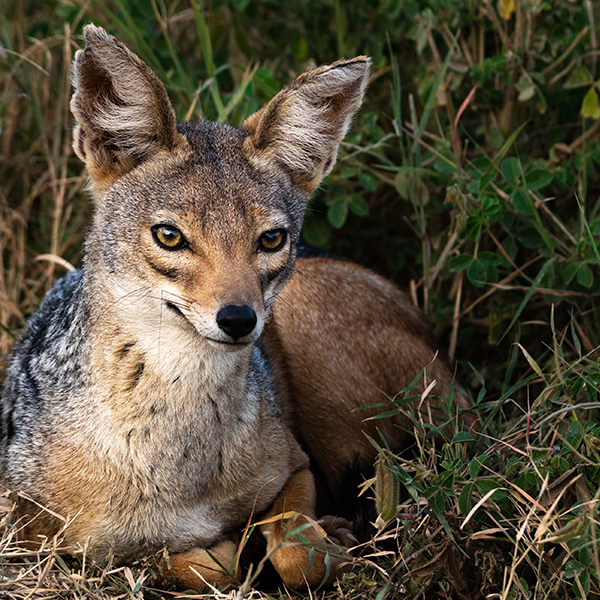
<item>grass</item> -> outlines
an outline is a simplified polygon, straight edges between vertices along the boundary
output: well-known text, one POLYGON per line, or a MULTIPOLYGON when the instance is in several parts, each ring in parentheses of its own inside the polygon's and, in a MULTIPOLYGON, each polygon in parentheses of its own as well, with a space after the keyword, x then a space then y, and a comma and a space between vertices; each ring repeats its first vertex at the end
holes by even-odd
MULTIPOLYGON (((315 0, 283 5, 249 0, 151 2, 54 0, 33 5, 21 0, 0 7, 0 373, 21 326, 68 264, 78 264, 91 209, 82 167, 70 147, 69 70, 82 25, 93 20, 117 35, 153 67, 166 85, 179 118, 242 122, 299 72, 345 55, 369 54, 375 61, 367 99, 344 145, 335 170, 314 197, 304 232, 305 239, 369 266, 399 282, 424 311, 477 404, 482 426, 478 434, 447 433, 443 443, 433 443, 433 431, 413 412, 415 452, 398 457, 382 449, 386 480, 377 493, 387 521, 370 543, 353 550, 355 566, 327 596, 352 599, 415 598, 563 599, 599 597, 598 512, 600 473, 600 429, 597 425, 600 323, 598 318, 600 207, 600 113, 598 59, 598 6, 591 2, 454 2, 431 0, 347 4, 315 0)), ((85 554, 61 558, 51 540, 32 552, 16 541, 16 527, 7 516, 2 523, 0 596, 11 598, 171 598, 174 592, 154 590, 152 561, 124 567, 94 564, 85 554)), ((414 411, 404 400, 412 394, 409 386, 381 411, 414 411)), ((264 598, 248 581, 238 594, 264 598)))

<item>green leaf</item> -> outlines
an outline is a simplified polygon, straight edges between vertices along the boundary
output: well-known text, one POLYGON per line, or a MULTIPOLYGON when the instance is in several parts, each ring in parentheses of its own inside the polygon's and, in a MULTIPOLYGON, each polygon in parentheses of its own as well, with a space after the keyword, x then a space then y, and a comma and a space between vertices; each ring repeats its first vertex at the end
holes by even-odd
POLYGON ((600 118, 600 102, 596 91, 593 85, 586 94, 583 100, 582 105, 580 111, 581 116, 585 118, 589 118, 596 119, 600 118))
POLYGON ((457 172, 458 168, 453 159, 449 159, 446 157, 442 158, 437 158, 434 163, 433 167, 437 171, 444 174, 453 174, 457 172))
POLYGON ((545 114, 547 110, 548 106, 548 104, 546 98, 541 92, 539 88, 537 88, 537 96, 538 102, 537 107, 540 114, 545 114))
POLYGON ((474 484, 472 483, 467 483, 461 491, 459 498, 459 509, 463 515, 467 515, 472 507, 472 495, 474 484))
POLYGON ((482 176, 479 182, 478 191, 481 192, 495 179, 496 175, 497 174, 493 171, 488 173, 487 173, 482 176))
POLYGON ((440 489, 434 495, 429 501, 432 508, 437 514, 442 514, 446 506, 444 494, 440 489))
POLYGON ((569 285, 572 280, 576 275, 579 269, 579 265, 576 261, 571 261, 567 263, 562 272, 562 277, 565 284, 569 285))
POLYGON ((488 251, 484 251, 479 253, 477 258, 485 267, 492 266, 500 266, 502 263, 502 257, 498 254, 494 252, 488 251))
POLYGON ((361 195, 357 194, 352 194, 349 198, 349 207, 352 213, 358 216, 364 216, 368 215, 369 211, 369 206, 367 202, 361 195))
POLYGON ((476 179, 482 176, 489 171, 495 168, 495 166, 491 159, 487 156, 477 156, 466 166, 466 170, 470 176, 476 179))
POLYGON ((449 268, 452 272, 459 272, 463 271, 468 268, 473 260, 472 256, 468 254, 463 254, 451 258, 448 264, 449 268))
POLYGON ((568 428, 568 434, 571 435, 581 436, 584 432, 582 423, 578 420, 576 420, 571 423, 568 428))
POLYGON ((535 212, 532 201, 528 193, 521 189, 517 189, 513 195, 513 205, 516 211, 526 216, 533 216, 535 212))
POLYGON ((533 249, 538 248, 543 245, 544 241, 542 237, 536 229, 528 227, 520 231, 518 237, 520 243, 527 248, 533 249))
POLYGON ((518 99, 521 102, 526 102, 533 98, 536 92, 537 87, 534 82, 530 79, 522 76, 515 86, 519 92, 518 99))
POLYGON ((250 0, 230 0, 232 5, 234 9, 239 10, 243 10, 247 7, 250 2, 250 0))
POLYGON ((525 184, 528 190, 537 190, 542 188, 546 186, 551 183, 554 177, 552 173, 546 169, 534 169, 525 175, 525 184))
POLYGON ((577 282, 584 287, 589 288, 591 287, 594 281, 594 277, 592 269, 585 263, 581 263, 577 272, 577 282))
POLYGON ((457 433, 456 433, 452 440, 452 443, 472 442, 475 441, 475 440, 471 434, 467 432, 459 432, 457 433))
POLYGON ((303 236, 307 243, 317 246, 324 246, 329 240, 331 236, 331 230, 329 225, 323 218, 319 218, 314 215, 308 214, 303 229, 303 236))
POLYGON ((505 212, 505 206, 502 200, 491 194, 487 193, 482 195, 481 199, 483 212, 485 217, 493 221, 500 221, 503 219, 505 212))
POLYGON ((328 207, 327 215, 329 223, 335 228, 339 229, 343 226, 346 221, 348 213, 348 202, 343 199, 335 202, 328 207))
POLYGON ((502 162, 501 169, 503 175, 506 180, 510 185, 514 187, 516 186, 521 175, 523 170, 519 159, 515 157, 508 157, 502 162))
POLYGON ((470 264, 467 270, 467 275, 471 283, 477 287, 484 287, 487 281, 487 274, 485 266, 478 260, 474 259, 470 264))
POLYGON ((398 172, 395 179, 395 185, 396 189, 401 197, 405 199, 409 199, 411 190, 410 179, 406 172, 398 172))
POLYGON ((530 100, 535 94, 537 89, 535 85, 532 85, 526 88, 525 88, 519 93, 518 97, 519 101, 524 102, 526 102, 530 100))
POLYGON ((591 73, 587 67, 583 65, 576 65, 572 71, 570 76, 565 85, 567 88, 587 86, 593 84, 593 78, 591 73))
POLYGON ((492 490, 504 491, 504 489, 499 481, 490 477, 486 477, 476 480, 476 486, 481 494, 486 494, 492 490))
POLYGON ((480 215, 475 215, 467 218, 466 231, 470 238, 474 241, 478 240, 479 236, 480 236, 483 225, 480 215))
MULTIPOLYGON (((578 579, 583 589, 584 598, 589 598, 590 591, 591 587, 590 570, 586 568, 583 572, 578 575, 578 579)), ((577 589, 579 592, 579 588, 577 585, 577 589)))
MULTIPOLYGON (((507 255, 508 255, 513 262, 517 254, 518 249, 517 244, 514 238, 510 237, 502 241, 502 246, 507 255)), ((503 261, 505 261, 507 267, 509 263, 503 256, 503 261)))
POLYGON ((578 561, 573 559, 567 561, 564 567, 565 575, 568 579, 571 579, 581 572, 587 567, 578 561))
POLYGON ((359 180, 363 187, 369 191, 373 192, 377 189, 378 185, 378 181, 376 177, 370 174, 364 173, 359 174, 359 180))
POLYGON ((453 487, 455 474, 454 471, 446 471, 441 473, 438 477, 438 486, 442 489, 448 491, 452 491, 453 487))
POLYGON ((498 164, 500 163, 521 132, 527 123, 527 121, 518 127, 509 137, 500 149, 494 159, 495 163, 498 164))
POLYGON ((487 458, 485 456, 481 456, 476 458, 470 463, 469 468, 469 474, 471 479, 473 479, 477 476, 481 469, 483 465, 487 462, 487 458))

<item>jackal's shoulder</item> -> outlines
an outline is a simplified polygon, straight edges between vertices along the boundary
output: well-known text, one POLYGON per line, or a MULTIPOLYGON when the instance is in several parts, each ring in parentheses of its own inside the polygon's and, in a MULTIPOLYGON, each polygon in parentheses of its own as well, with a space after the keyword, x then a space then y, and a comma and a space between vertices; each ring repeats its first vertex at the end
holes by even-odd
POLYGON ((26 331, 17 344, 12 356, 12 362, 23 356, 39 356, 47 353, 51 346, 59 346, 71 332, 78 321, 78 314, 81 309, 82 289, 82 272, 79 268, 70 272, 62 278, 58 280, 45 297, 38 310, 29 321, 26 331))
POLYGON ((30 320, 24 333, 16 344, 9 361, 2 396, 4 438, 10 438, 16 427, 47 398, 48 390, 68 390, 75 386, 78 380, 81 351, 85 332, 82 326, 82 274, 80 270, 74 270, 58 281, 46 296, 39 309, 30 320), (49 386, 48 381, 57 385, 49 386))

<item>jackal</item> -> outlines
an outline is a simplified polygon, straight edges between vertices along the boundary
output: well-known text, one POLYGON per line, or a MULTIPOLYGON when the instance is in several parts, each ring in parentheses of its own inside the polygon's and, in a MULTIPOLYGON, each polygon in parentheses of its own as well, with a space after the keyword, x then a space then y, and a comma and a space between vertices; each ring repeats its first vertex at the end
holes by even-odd
MULTIPOLYGON (((18 514, 30 517, 28 536, 60 534, 65 548, 89 547, 97 557, 112 551, 121 562, 167 549, 170 555, 163 577, 176 577, 182 587, 201 587, 202 577, 219 585, 232 583, 232 575, 214 566, 233 564, 241 531, 249 520, 259 521, 270 559, 285 583, 295 588, 330 581, 344 569, 344 554, 327 556, 327 535, 348 546, 357 480, 356 475, 372 467, 376 451, 363 432, 376 436, 376 425, 352 409, 379 402, 406 386, 426 364, 437 394, 447 394, 453 374, 440 357, 419 312, 396 287, 368 270, 339 259, 298 256, 298 240, 308 198, 334 166, 339 146, 363 98, 370 62, 362 56, 305 72, 238 128, 207 122, 178 124, 163 85, 141 60, 101 29, 89 24, 84 31, 86 47, 74 57, 72 111, 75 117, 74 150, 87 167, 95 209, 82 268, 69 273, 51 289, 12 353, 2 394, 2 478, 11 491, 20 493, 18 514), (285 544, 290 526, 302 529, 285 544)), ((403 448, 411 425, 400 415, 376 423, 392 449, 403 448)), ((464 410, 471 405, 457 390, 453 399, 464 410)))

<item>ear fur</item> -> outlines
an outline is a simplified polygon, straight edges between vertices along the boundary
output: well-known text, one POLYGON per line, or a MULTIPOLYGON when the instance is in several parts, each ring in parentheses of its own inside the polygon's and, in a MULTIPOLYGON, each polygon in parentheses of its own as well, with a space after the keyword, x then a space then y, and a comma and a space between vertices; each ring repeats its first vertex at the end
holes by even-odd
POLYGON ((176 118, 164 87, 154 73, 135 55, 122 44, 99 27, 89 25, 84 28, 85 49, 77 51, 73 65, 73 82, 75 90, 70 106, 77 123, 74 133, 74 151, 85 163, 96 190, 114 181, 160 151, 172 149, 184 140, 176 129, 176 118))
POLYGON ((370 68, 370 60, 365 55, 349 60, 341 60, 331 65, 322 67, 306 72, 285 88, 260 110, 246 119, 242 127, 251 134, 245 141, 245 149, 249 160, 258 166, 266 167, 274 162, 287 171, 295 184, 308 193, 313 192, 335 164, 339 145, 346 135, 352 117, 361 105, 370 68))

